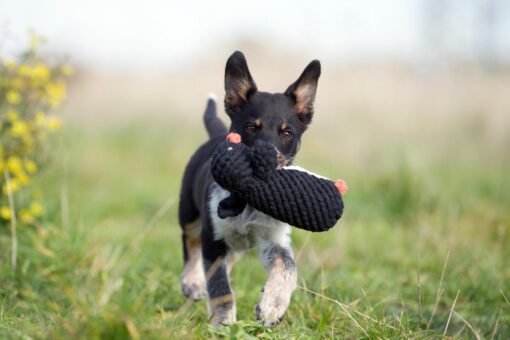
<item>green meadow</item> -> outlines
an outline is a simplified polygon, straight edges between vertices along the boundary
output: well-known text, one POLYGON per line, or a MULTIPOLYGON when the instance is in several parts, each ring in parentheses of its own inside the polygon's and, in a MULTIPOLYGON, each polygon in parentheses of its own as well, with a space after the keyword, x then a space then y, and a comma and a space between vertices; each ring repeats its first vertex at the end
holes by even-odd
POLYGON ((199 111, 164 117, 127 118, 104 124, 70 119, 47 150, 48 164, 34 184, 44 193, 46 214, 42 223, 35 226, 18 225, 18 263, 15 272, 10 267, 11 239, 9 228, 0 229, 0 338, 103 339, 212 338, 216 337, 277 339, 340 338, 469 338, 508 339, 510 335, 510 161, 508 133, 496 141, 482 111, 469 112, 443 124, 429 118, 390 130, 373 120, 362 120, 355 107, 344 118, 318 114, 304 138, 296 163, 331 178, 343 178, 349 184, 344 215, 336 227, 329 232, 315 234, 295 229, 292 236, 298 269, 298 286, 284 322, 273 328, 264 328, 255 321, 254 311, 266 274, 255 253, 250 251, 234 267, 232 281, 237 301, 237 324, 221 329, 210 329, 205 301, 193 303, 181 296, 179 280, 183 263, 177 214, 179 189, 183 169, 192 152, 206 137, 199 111))

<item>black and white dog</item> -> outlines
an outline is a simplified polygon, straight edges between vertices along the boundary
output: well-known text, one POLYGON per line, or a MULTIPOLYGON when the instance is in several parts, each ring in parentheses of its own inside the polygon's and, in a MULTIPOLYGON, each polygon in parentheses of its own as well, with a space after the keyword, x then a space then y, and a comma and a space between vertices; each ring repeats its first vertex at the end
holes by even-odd
POLYGON ((232 122, 229 130, 216 115, 216 101, 210 97, 203 117, 210 139, 197 150, 186 167, 181 187, 179 210, 179 221, 181 226, 185 265, 182 275, 182 291, 185 296, 197 300, 208 295, 208 308, 215 327, 236 322, 236 310, 235 299, 229 283, 229 274, 235 260, 247 249, 256 246, 262 263, 269 274, 259 303, 256 308, 256 318, 266 325, 273 325, 281 320, 289 305, 292 293, 296 287, 297 272, 290 240, 290 226, 248 206, 238 216, 221 219, 217 213, 218 203, 230 194, 215 183, 210 173, 210 158, 215 148, 225 137, 230 130, 241 135, 243 143, 250 147, 259 139, 270 142, 278 152, 278 162, 281 167, 290 165, 299 149, 301 137, 312 119, 315 95, 321 70, 319 61, 315 60, 308 65, 298 79, 288 87, 284 93, 259 92, 249 71, 244 55, 240 52, 235 52, 228 59, 225 71, 225 109, 232 122))

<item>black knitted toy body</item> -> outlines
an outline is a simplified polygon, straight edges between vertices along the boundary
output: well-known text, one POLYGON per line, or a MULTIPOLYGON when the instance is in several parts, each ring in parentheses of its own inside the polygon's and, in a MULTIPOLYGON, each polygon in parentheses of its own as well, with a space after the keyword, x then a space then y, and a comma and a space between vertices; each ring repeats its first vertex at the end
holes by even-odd
POLYGON ((218 214, 220 218, 232 217, 241 214, 247 204, 260 211, 274 218, 287 223, 298 228, 314 232, 325 231, 333 227, 342 215, 344 206, 340 192, 344 189, 344 182, 334 182, 307 172, 294 169, 277 169, 277 157, 275 149, 270 144, 263 142, 257 143, 252 151, 245 145, 241 143, 232 143, 227 140, 218 145, 212 157, 211 168, 212 176, 221 187, 231 192, 230 196, 221 201, 218 207, 218 214))

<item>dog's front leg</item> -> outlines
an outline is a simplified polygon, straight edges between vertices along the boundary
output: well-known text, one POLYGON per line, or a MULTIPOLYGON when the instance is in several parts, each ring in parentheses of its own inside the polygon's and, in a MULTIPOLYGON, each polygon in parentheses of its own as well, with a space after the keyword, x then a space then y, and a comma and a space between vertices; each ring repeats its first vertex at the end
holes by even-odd
POLYGON ((296 287, 297 277, 297 270, 290 245, 286 246, 279 245, 272 242, 264 241, 259 243, 259 256, 266 270, 269 274, 269 278, 265 284, 260 302, 256 307, 256 318, 268 327, 281 321, 289 305, 292 294, 296 287))
POLYGON ((211 324, 216 327, 232 324, 236 321, 236 311, 235 298, 230 286, 227 270, 227 249, 224 240, 215 240, 213 235, 212 224, 202 229, 202 245, 203 261, 207 284, 208 302, 208 309, 211 316, 211 324))

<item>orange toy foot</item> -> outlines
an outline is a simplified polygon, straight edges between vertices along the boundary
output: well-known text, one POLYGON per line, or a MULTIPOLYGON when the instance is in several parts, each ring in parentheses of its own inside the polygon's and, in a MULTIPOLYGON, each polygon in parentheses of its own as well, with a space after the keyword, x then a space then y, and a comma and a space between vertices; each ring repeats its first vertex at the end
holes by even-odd
POLYGON ((346 182, 343 180, 339 179, 334 182, 334 183, 338 190, 342 196, 348 191, 348 187, 346 182))

